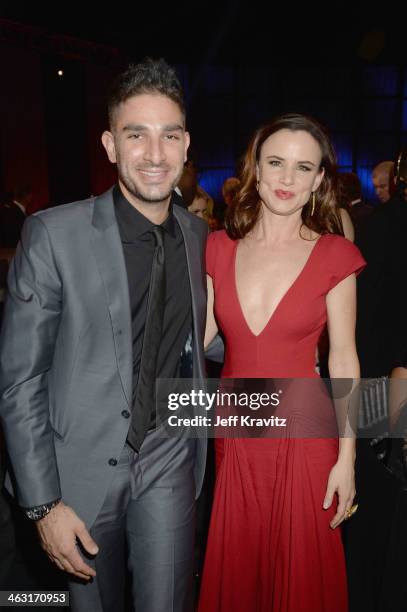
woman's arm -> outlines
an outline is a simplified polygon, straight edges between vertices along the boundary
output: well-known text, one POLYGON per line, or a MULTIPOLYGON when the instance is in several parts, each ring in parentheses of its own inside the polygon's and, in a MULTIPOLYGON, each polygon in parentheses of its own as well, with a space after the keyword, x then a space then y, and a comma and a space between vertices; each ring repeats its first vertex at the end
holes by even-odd
MULTIPOLYGON (((331 379, 354 379, 353 389, 356 385, 360 376, 360 369, 356 351, 355 338, 356 303, 356 283, 355 274, 351 274, 332 289, 327 295, 328 332, 330 344, 328 364, 331 379)), ((350 425, 348 411, 350 393, 340 403, 340 412, 337 416, 342 437, 340 437, 338 459, 330 474, 323 508, 328 508, 332 502, 334 494, 338 494, 339 500, 337 512, 331 523, 331 527, 336 527, 345 519, 348 511, 352 505, 355 494, 354 473, 355 447, 355 428, 357 422, 350 425)))
POLYGON ((205 349, 215 337, 218 331, 218 329, 214 314, 214 291, 212 279, 208 274, 207 276, 207 314, 205 335, 204 344, 205 349))

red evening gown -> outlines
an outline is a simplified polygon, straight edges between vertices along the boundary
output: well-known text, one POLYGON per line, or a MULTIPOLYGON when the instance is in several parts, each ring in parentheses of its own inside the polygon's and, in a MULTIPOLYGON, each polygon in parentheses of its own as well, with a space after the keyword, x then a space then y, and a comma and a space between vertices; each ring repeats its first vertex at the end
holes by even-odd
MULTIPOLYGON (((348 608, 344 553, 339 529, 332 530, 329 525, 336 511, 336 500, 328 511, 322 508, 329 473, 337 458, 338 442, 336 437, 285 439, 240 438, 215 440, 217 471, 214 500, 198 612, 346 612, 348 608)), ((361 271, 365 263, 358 249, 349 241, 341 236, 326 234, 317 240, 302 271, 281 300, 262 332, 256 336, 249 329, 239 303, 235 281, 235 259, 238 242, 230 239, 223 230, 210 235, 207 247, 207 271, 213 280, 215 296, 215 314, 226 341, 226 353, 222 378, 318 378, 315 369, 316 345, 326 322, 326 293, 351 273, 361 271)))

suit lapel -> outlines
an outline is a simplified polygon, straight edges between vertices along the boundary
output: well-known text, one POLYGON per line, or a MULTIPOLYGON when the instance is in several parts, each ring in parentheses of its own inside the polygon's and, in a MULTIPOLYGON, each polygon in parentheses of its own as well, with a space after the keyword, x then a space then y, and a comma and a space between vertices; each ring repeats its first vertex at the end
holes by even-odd
POLYGON ((205 277, 202 260, 202 240, 198 233, 194 231, 189 214, 179 207, 174 206, 174 214, 180 226, 183 235, 185 247, 191 291, 193 321, 194 347, 194 357, 197 358, 199 363, 194 362, 194 369, 197 367, 202 368, 201 359, 198 355, 199 349, 202 346, 205 328, 206 310, 205 277))
POLYGON ((116 358, 124 393, 129 405, 132 406, 132 389, 133 367, 131 318, 128 282, 122 246, 115 215, 112 189, 94 199, 91 244, 103 283, 113 331, 116 354, 116 358))

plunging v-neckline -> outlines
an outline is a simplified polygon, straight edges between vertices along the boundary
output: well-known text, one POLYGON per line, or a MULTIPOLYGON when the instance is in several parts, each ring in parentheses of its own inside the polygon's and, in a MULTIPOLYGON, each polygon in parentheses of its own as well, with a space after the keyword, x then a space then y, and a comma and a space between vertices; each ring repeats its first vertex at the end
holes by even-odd
POLYGON ((258 334, 254 333, 249 325, 242 308, 238 292, 236 274, 237 251, 240 240, 236 240, 234 249, 233 262, 233 282, 235 297, 243 320, 246 327, 252 336, 256 338, 260 337, 264 333, 271 323, 283 303, 305 273, 311 261, 313 255, 319 242, 320 242, 324 235, 324 234, 318 238, 299 273, 283 295, 282 296, 269 317, 265 325, 258 334))

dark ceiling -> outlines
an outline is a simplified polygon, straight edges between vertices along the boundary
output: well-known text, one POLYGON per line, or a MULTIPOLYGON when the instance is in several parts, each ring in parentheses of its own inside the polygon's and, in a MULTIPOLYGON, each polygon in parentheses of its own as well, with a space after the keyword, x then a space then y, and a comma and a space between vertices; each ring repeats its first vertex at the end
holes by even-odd
POLYGON ((57 2, 53 4, 14 1, 0 3, 0 17, 43 28, 46 34, 65 34, 119 48, 131 59, 138 59, 146 55, 166 57, 169 61, 192 64, 212 63, 289 64, 303 65, 334 64, 349 64, 357 61, 405 65, 406 61, 405 26, 393 13, 373 9, 372 5, 353 2, 331 3, 319 8, 316 2, 303 2, 298 5, 288 2, 245 2, 234 0, 228 2, 184 3, 173 0, 162 5, 156 2, 128 3, 113 1, 107 6, 97 3, 87 8, 85 2, 81 4, 57 2))

